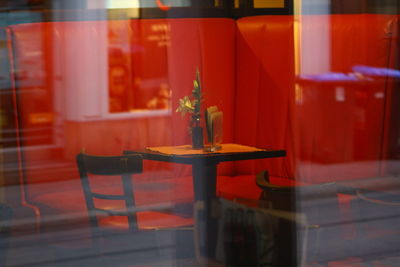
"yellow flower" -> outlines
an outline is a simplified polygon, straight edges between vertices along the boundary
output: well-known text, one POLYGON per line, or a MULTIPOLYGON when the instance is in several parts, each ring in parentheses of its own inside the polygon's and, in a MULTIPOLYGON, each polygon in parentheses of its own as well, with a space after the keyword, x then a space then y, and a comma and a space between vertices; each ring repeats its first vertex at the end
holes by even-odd
POLYGON ((188 96, 183 97, 185 98, 179 99, 179 105, 177 109, 176 108, 176 112, 181 112, 182 117, 183 116, 187 113, 193 113, 194 109, 194 108, 190 99, 188 96))

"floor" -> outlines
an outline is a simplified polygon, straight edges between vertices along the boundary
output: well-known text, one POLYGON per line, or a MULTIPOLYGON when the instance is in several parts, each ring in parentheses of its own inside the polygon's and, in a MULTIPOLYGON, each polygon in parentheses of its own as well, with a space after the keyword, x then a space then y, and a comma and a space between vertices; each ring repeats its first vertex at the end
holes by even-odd
MULTIPOLYGON (((21 266, 54 266, 67 267, 84 266, 90 267, 94 266, 117 267, 166 267, 209 266, 221 267, 225 265, 196 257, 192 230, 187 230, 180 232, 163 231, 151 234, 145 232, 132 235, 118 234, 110 238, 103 239, 98 243, 101 248, 101 252, 92 247, 93 243, 87 241, 88 229, 82 227, 61 232, 53 232, 39 236, 35 234, 27 235, 13 236, 10 241, 7 256, 6 266, 12 267, 21 266)), ((395 267, 400 266, 400 251, 395 252, 383 251, 381 255, 371 255, 363 261, 360 257, 348 257, 344 259, 329 262, 329 267, 362 267, 366 266, 381 267, 395 267)), ((325 266, 316 262, 304 264, 304 267, 314 267, 325 266)))
POLYGON ((52 233, 51 238, 47 237, 45 241, 41 238, 35 235, 29 236, 23 236, 11 238, 6 261, 6 266, 58 266, 62 267, 79 266, 110 266, 114 267, 137 266, 192 266, 195 261, 192 235, 192 231, 187 231, 183 234, 174 232, 160 232, 156 234, 142 233, 131 235, 120 234, 114 235, 112 239, 106 238, 102 239, 97 243, 100 248, 96 249, 91 242, 88 242, 86 236, 86 229, 80 229, 62 233, 52 233), (178 250, 177 242, 180 248, 178 250))

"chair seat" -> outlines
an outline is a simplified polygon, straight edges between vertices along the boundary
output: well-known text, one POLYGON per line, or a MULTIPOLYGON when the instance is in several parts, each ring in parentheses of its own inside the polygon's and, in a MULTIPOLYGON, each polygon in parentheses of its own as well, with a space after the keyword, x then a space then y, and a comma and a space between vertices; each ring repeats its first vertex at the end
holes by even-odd
MULTIPOLYGON (((181 227, 188 226, 192 226, 194 222, 192 218, 186 218, 178 216, 172 214, 168 214, 160 212, 145 211, 143 212, 138 212, 137 214, 138 228, 144 230, 159 229, 181 227)), ((128 230, 128 220, 126 216, 107 216, 99 219, 99 226, 107 228, 111 228, 114 230, 128 230)))

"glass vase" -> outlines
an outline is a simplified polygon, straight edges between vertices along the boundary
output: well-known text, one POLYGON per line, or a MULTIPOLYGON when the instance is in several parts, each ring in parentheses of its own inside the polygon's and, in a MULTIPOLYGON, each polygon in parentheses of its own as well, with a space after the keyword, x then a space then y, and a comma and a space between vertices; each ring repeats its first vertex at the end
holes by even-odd
POLYGON ((203 138, 203 128, 201 127, 192 127, 192 148, 195 149, 201 149, 204 147, 203 138))

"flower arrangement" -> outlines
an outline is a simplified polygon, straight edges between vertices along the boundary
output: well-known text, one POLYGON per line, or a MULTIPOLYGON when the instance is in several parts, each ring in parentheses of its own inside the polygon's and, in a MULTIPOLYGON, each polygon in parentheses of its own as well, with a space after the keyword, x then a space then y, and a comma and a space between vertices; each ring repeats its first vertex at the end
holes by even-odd
MULTIPOLYGON (((193 87, 191 98, 190 96, 185 96, 181 99, 179 99, 179 105, 175 112, 180 112, 183 117, 186 113, 191 114, 190 126, 189 127, 189 132, 192 136, 192 147, 195 149, 199 149, 204 148, 203 132, 203 128, 201 125, 201 105, 203 98, 200 81, 200 74, 198 69, 196 69, 196 78, 193 82, 194 89, 193 87)), ((212 152, 221 149, 220 145, 222 141, 222 124, 223 116, 222 111, 219 111, 217 106, 211 106, 205 110, 205 124, 207 131, 207 138, 210 145, 205 148, 205 151, 210 151, 212 152)))
POLYGON ((198 68, 196 71, 196 78, 193 82, 194 88, 192 91, 192 100, 189 96, 185 96, 181 99, 179 99, 179 105, 177 109, 176 108, 176 112, 181 112, 182 117, 183 116, 187 113, 192 114, 191 118, 191 122, 190 126, 192 127, 196 127, 200 126, 201 110, 202 95, 200 81, 200 76, 198 68))
POLYGON ((196 77, 193 83, 193 88, 191 97, 185 96, 181 99, 179 99, 179 105, 175 112, 180 112, 183 117, 186 113, 191 114, 191 118, 189 128, 189 130, 192 135, 192 142, 193 148, 203 148, 203 130, 201 126, 201 103, 203 99, 200 80, 200 73, 198 69, 196 69, 196 77))

